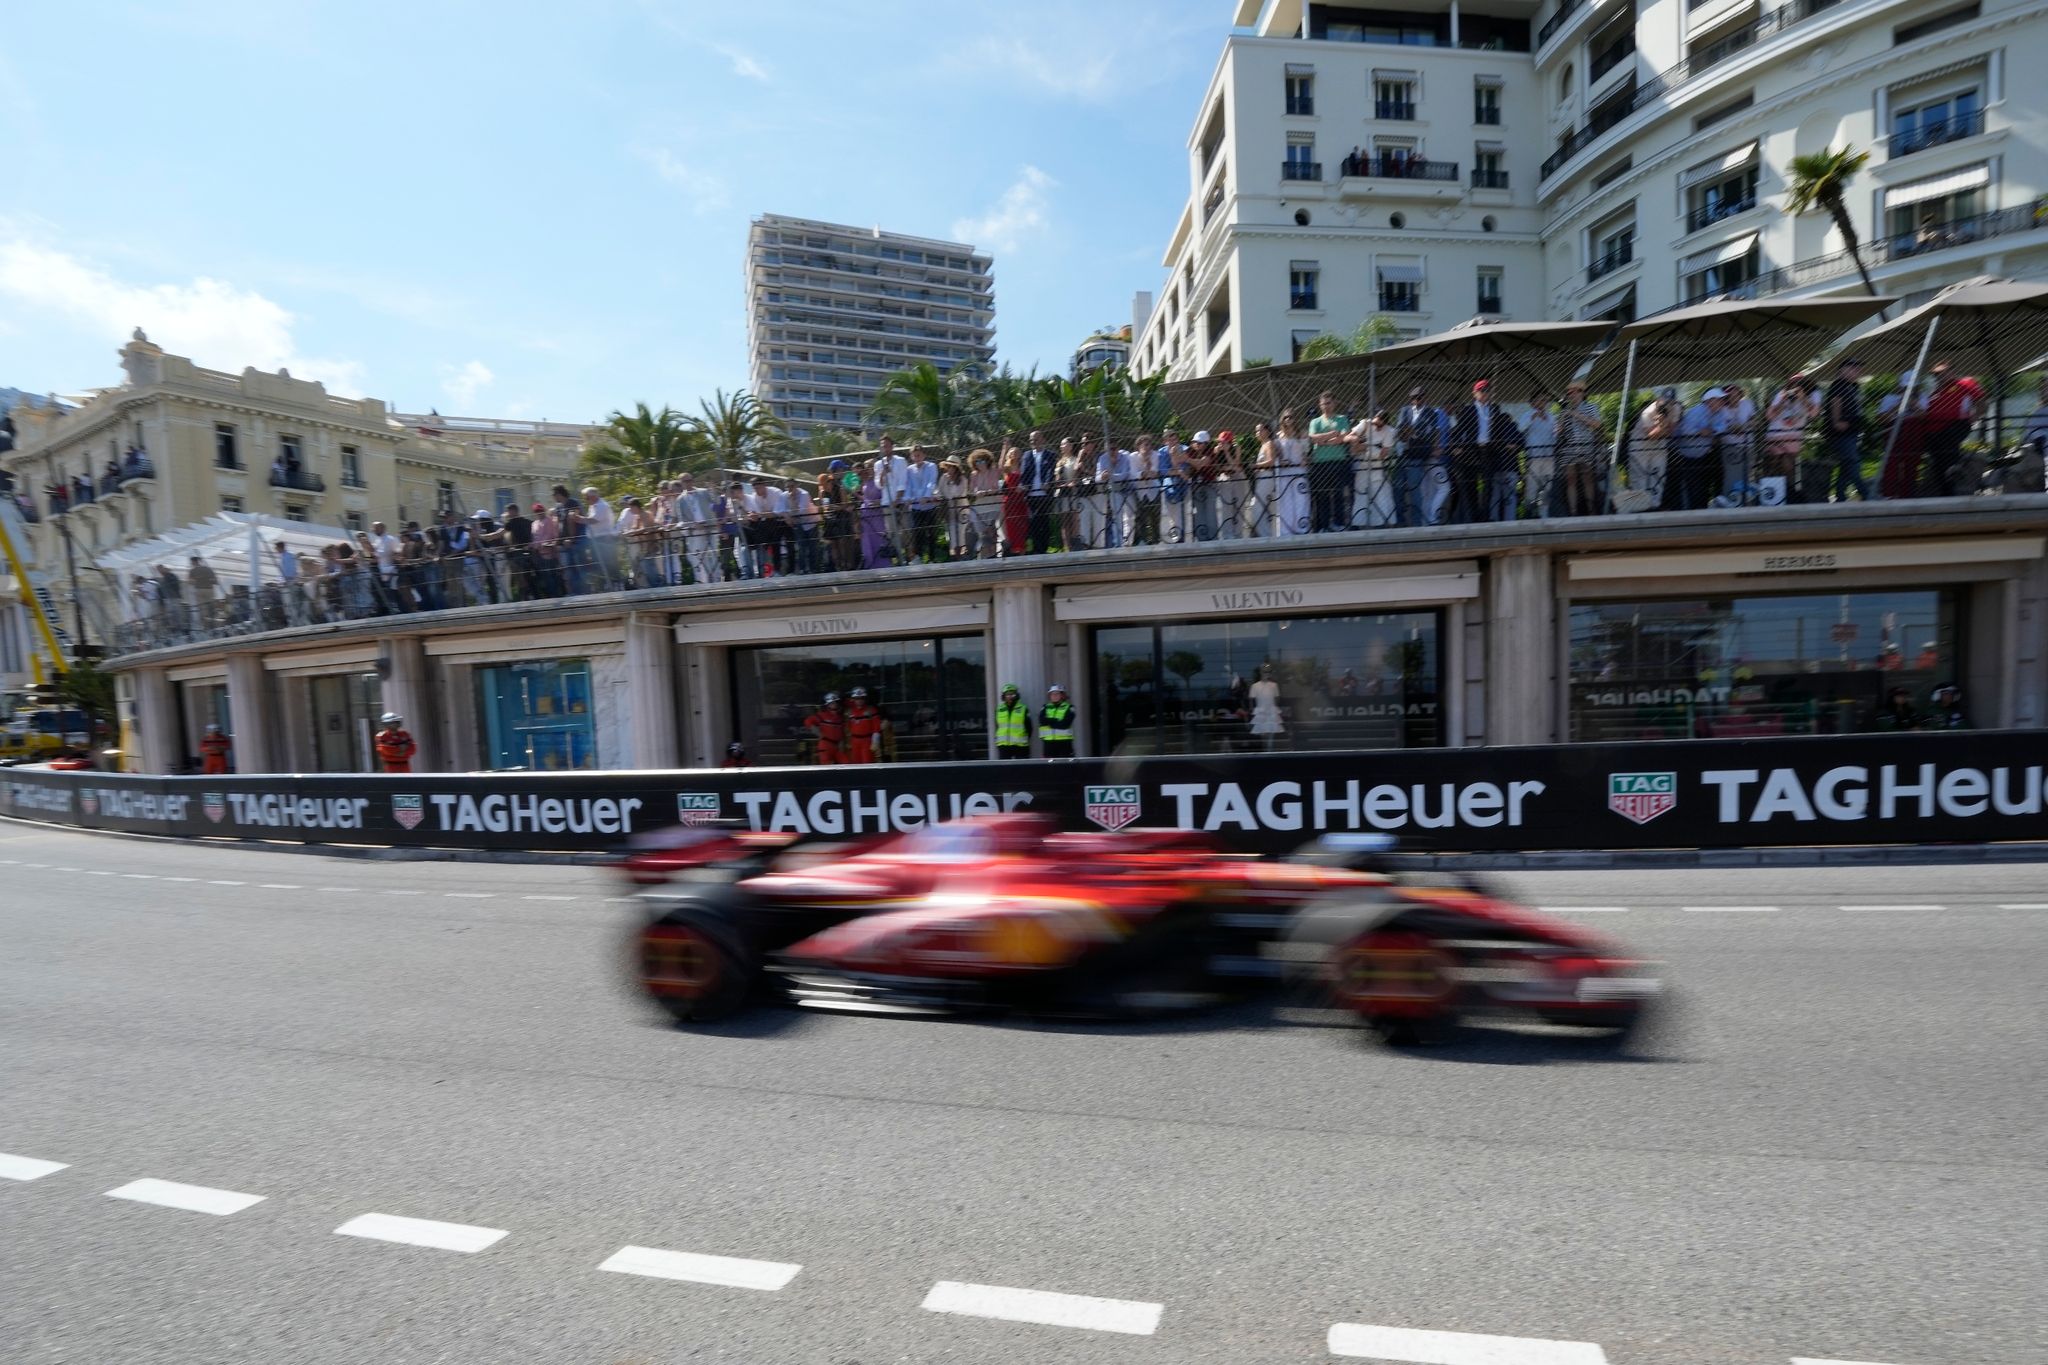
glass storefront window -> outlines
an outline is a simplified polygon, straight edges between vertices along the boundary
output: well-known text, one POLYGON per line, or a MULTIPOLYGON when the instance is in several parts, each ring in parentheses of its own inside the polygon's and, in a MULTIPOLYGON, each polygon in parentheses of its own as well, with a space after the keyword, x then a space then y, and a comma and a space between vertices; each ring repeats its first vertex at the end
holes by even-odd
POLYGON ((527 662, 477 668, 477 709, 485 727, 485 763, 493 770, 522 769, 541 771, 593 769, 599 766, 595 737, 590 666, 587 658, 527 662))
POLYGON ((307 695, 314 729, 316 770, 323 772, 374 772, 373 739, 381 711, 381 681, 376 673, 315 676, 307 680, 307 695))
POLYGON ((1958 594, 1949 589, 1578 604, 1571 609, 1571 739, 1593 741, 1829 734, 1899 728, 1885 713, 1893 689, 1904 688, 1914 709, 1925 712, 1933 687, 1956 677, 1958 594))
POLYGON ((1443 743, 1438 611, 1385 614, 1233 621, 1183 621, 1095 630, 1092 726, 1098 753, 1184 753, 1432 747, 1443 743))
POLYGON ((233 736, 228 690, 226 683, 202 682, 178 683, 182 695, 180 713, 185 729, 183 740, 186 764, 191 772, 199 772, 200 741, 208 724, 217 724, 225 735, 233 736))
POLYGON ((862 687, 887 720, 878 756, 881 762, 976 760, 988 758, 986 648, 981 635, 921 639, 859 640, 732 650, 735 737, 746 746, 750 761, 757 765, 809 764, 815 761, 813 737, 803 724, 829 691, 839 692, 843 703, 854 687, 862 687))

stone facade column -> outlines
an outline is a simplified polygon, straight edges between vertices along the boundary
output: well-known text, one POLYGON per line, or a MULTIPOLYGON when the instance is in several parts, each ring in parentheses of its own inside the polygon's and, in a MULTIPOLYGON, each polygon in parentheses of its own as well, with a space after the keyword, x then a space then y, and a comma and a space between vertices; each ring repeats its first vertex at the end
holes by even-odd
POLYGON ((138 752, 130 757, 136 772, 155 775, 170 775, 179 765, 179 721, 176 712, 176 694, 165 669, 136 669, 130 675, 133 679, 138 752))
POLYGON ((1535 550, 1513 550, 1496 553, 1486 562, 1485 689, 1487 714, 1486 741, 1489 745, 1542 744, 1555 742, 1558 616, 1552 560, 1547 553, 1535 550))
POLYGON ((236 653, 227 657, 227 677, 229 712, 233 743, 232 760, 237 775, 277 772, 268 679, 261 655, 253 653, 236 653))
MULTIPOLYGON (((994 668, 990 680, 991 695, 988 700, 991 712, 1003 685, 1015 682, 1035 721, 1049 681, 1061 681, 1071 688, 1077 685, 1070 679, 1047 679, 1046 670, 1049 655, 1046 625, 1047 605, 1044 588, 1034 585, 998 586, 993 589, 992 622, 994 668)), ((988 757, 994 758, 992 730, 988 757)))
POLYGON ((441 714, 435 706, 431 666, 419 637, 394 637, 384 644, 381 693, 383 710, 399 714, 418 747, 412 764, 415 771, 445 771, 449 764, 450 750, 443 741, 444 733, 441 714))
POLYGON ((625 626, 626 711, 630 735, 627 757, 633 767, 641 769, 666 769, 680 766, 676 697, 675 639, 672 625, 667 615, 635 612, 628 615, 625 626))

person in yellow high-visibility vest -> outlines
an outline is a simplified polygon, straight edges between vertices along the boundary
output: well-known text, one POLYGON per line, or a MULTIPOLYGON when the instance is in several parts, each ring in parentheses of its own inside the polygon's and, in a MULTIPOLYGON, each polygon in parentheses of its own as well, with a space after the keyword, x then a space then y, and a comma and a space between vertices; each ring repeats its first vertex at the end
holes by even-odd
POLYGON ((1014 684, 1006 684, 1002 692, 994 716, 994 737, 999 759, 1025 759, 1030 757, 1033 722, 1029 710, 1021 701, 1021 690, 1014 684))
POLYGON ((1074 753, 1075 723, 1075 709, 1062 685, 1056 683, 1048 688, 1048 701, 1039 712, 1039 734, 1045 758, 1072 758, 1074 753))

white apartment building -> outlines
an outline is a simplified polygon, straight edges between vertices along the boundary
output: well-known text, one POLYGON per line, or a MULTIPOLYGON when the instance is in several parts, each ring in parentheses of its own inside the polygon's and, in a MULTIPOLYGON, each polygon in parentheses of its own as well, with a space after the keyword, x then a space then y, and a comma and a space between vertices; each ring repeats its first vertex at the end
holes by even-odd
POLYGON ((2048 7, 2032 0, 1792 0, 1780 9, 1759 0, 1420 0, 1392 10, 1273 0, 1242 0, 1188 142, 1192 193, 1163 257, 1169 276, 1133 351, 1136 369, 1179 379, 1289 359, 1318 332, 1348 332, 1375 311, 1390 315, 1403 337, 1433 333, 1475 316, 1520 320, 1638 316, 1709 297, 1828 291, 1860 284, 1837 230, 1825 215, 1786 216, 1787 164, 1793 156, 1846 144, 1871 152, 1871 166, 1852 184, 1850 212, 1878 288, 1911 296, 1980 272, 2025 277, 2048 271, 2048 99, 2006 93, 2006 71, 2048 54, 2048 7))
POLYGON ((800 438, 827 429, 860 430, 878 388, 890 374, 928 360, 943 371, 993 363, 995 334, 992 259, 970 245, 768 214, 750 226, 746 266, 750 387, 800 438))

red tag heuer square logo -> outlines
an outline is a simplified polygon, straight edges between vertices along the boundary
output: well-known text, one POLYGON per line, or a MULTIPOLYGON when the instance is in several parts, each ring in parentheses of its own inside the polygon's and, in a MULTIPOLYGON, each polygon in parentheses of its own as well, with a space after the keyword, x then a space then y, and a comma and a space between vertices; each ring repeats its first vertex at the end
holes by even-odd
POLYGON ((1609 775, 1608 808, 1635 824, 1643 825, 1675 808, 1677 801, 1676 774, 1671 772, 1657 773, 1615 773, 1609 775))
POLYGON ((680 792, 677 796, 678 822, 685 826, 699 826, 716 822, 722 817, 720 798, 718 793, 680 792))
POLYGON ((399 825, 408 830, 416 829, 422 822, 424 817, 423 797, 419 795, 394 795, 391 800, 393 818, 399 825))
POLYGON ((1122 785, 1089 785, 1084 788, 1084 813, 1087 819, 1106 830, 1115 831, 1130 825, 1140 817, 1142 810, 1139 787, 1135 784, 1122 785))
POLYGON ((216 792, 205 792, 202 797, 202 809, 210 821, 219 823, 226 814, 227 805, 224 794, 216 792))

